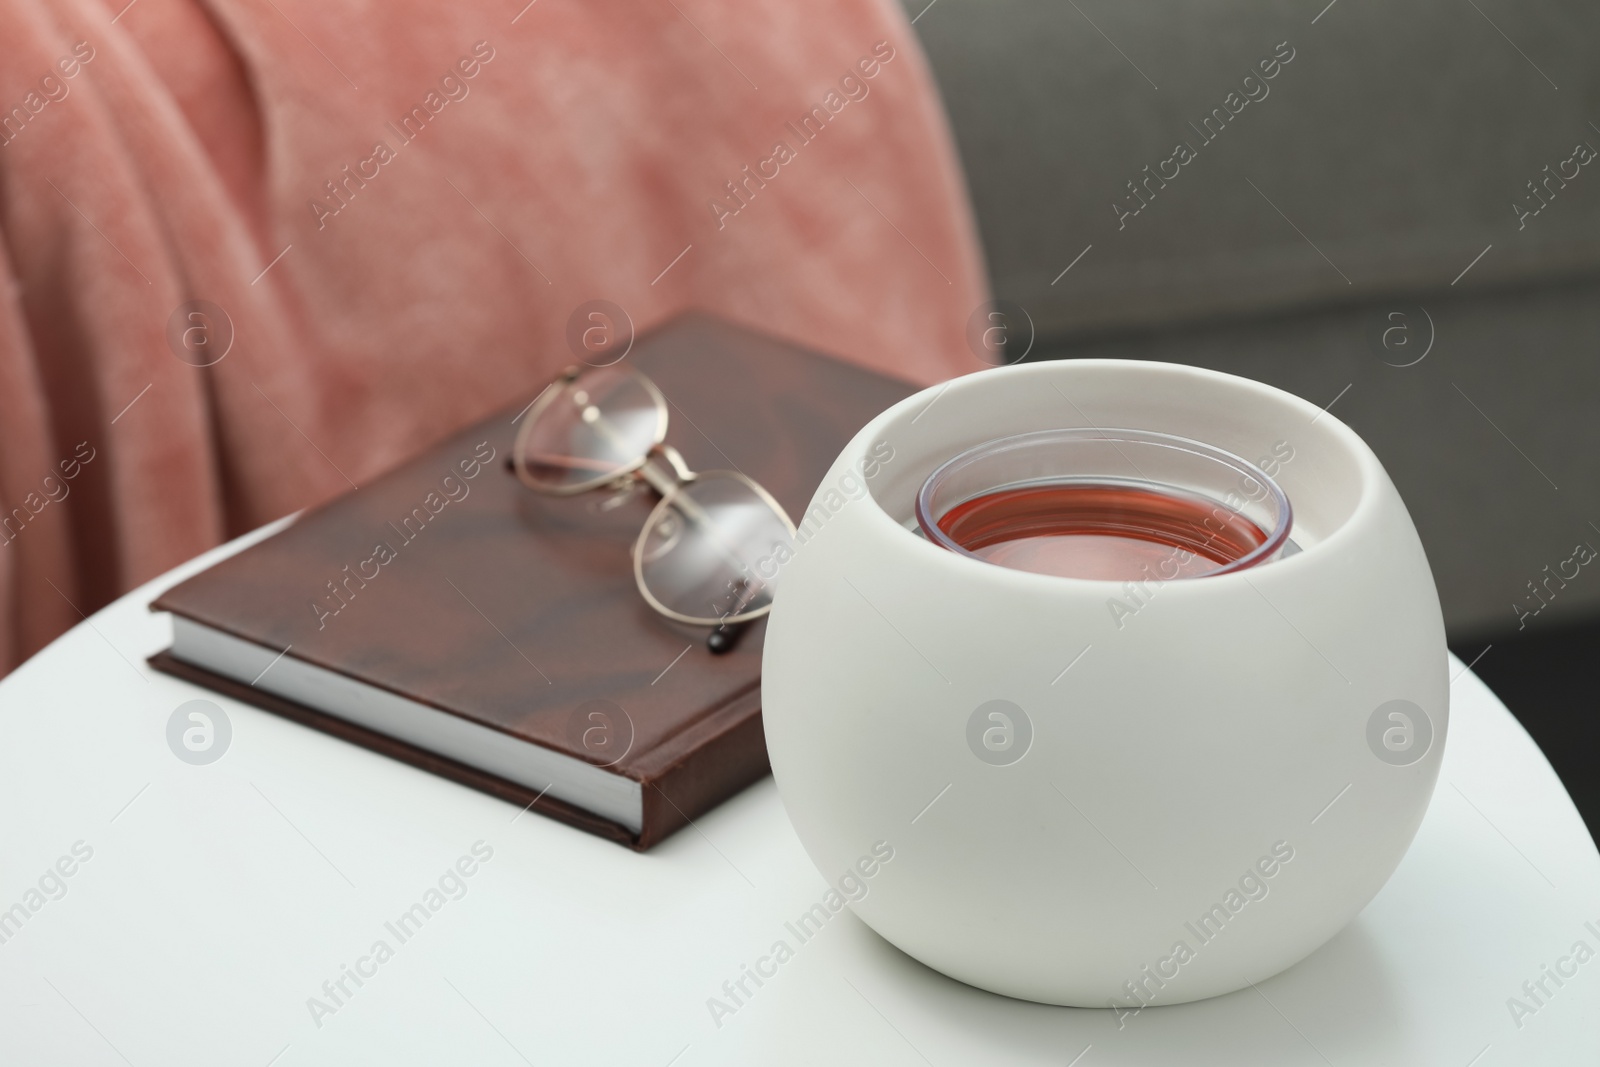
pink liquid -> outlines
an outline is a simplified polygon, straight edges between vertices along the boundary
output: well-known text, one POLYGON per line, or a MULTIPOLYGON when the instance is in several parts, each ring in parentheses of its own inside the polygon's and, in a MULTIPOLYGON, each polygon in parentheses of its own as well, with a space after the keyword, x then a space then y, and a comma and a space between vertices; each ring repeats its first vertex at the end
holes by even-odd
POLYGON ((986 561, 1014 569, 1057 576, 1121 581, 1197 577, 1234 563, 1266 543, 1270 535, 1250 519, 1216 502, 1196 496, 1112 484, 1070 483, 997 490, 962 503, 939 519, 939 527, 958 544, 986 561))

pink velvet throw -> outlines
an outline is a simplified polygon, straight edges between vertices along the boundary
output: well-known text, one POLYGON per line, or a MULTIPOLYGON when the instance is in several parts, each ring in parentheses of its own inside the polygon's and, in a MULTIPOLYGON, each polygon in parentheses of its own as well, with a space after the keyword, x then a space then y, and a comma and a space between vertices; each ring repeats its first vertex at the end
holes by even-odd
POLYGON ((0 0, 0 511, 0 673, 112 598, 233 535, 351 488, 445 434, 525 396, 570 361, 568 319, 587 301, 610 300, 641 330, 695 307, 925 382, 980 368, 965 339, 967 319, 986 296, 980 255, 948 129, 924 58, 894 0, 493 0, 335 4, 291 0, 0 0))

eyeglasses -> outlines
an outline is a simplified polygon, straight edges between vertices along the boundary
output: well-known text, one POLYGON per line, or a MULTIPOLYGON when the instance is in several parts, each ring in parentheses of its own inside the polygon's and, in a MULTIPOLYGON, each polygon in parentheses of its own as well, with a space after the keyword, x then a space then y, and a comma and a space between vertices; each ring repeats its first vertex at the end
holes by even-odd
POLYGON ((571 496, 603 488, 630 490, 642 483, 660 495, 631 551, 638 591, 656 612, 682 623, 717 627, 707 642, 715 653, 729 650, 743 625, 769 612, 778 565, 794 551, 795 527, 779 503, 759 484, 735 470, 690 471, 678 451, 665 443, 669 412, 663 393, 647 376, 630 368, 573 366, 544 389, 523 418, 512 452, 511 466, 525 486, 544 495, 571 496))

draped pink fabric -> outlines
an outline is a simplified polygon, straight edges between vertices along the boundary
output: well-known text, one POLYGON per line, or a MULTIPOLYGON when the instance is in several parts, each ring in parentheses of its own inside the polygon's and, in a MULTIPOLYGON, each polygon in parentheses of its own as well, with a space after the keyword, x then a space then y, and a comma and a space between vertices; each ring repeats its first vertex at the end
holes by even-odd
POLYGON ((985 296, 981 260, 948 130, 924 59, 894 0, 536 0, 332 4, 293 0, 0 0, 0 509, 0 673, 114 596, 234 534, 346 490, 462 425, 527 395, 570 358, 566 321, 580 303, 604 298, 626 309, 640 330, 693 306, 923 381, 977 368, 963 336, 967 317, 985 296))

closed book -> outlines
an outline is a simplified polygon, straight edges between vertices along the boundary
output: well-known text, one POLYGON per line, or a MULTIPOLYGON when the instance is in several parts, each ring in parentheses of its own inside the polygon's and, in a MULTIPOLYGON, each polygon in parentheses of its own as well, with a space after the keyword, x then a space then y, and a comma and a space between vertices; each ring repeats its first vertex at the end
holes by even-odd
MULTIPOLYGON (((732 650, 717 656, 707 646, 708 629, 675 623, 652 610, 635 587, 630 551, 656 499, 648 489, 554 497, 532 493, 506 467, 526 398, 164 593, 151 607, 173 614, 174 644, 151 660, 155 667, 639 850, 647 848, 769 771, 761 727, 759 672, 765 619, 751 623, 732 650)), ((669 404, 668 440, 694 470, 736 469, 765 486, 797 523, 837 453, 862 425, 913 390, 906 383, 698 314, 677 320, 636 342, 625 359, 657 383, 669 404)))

